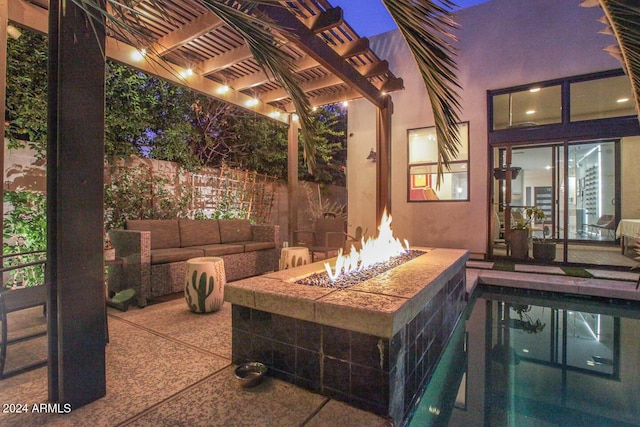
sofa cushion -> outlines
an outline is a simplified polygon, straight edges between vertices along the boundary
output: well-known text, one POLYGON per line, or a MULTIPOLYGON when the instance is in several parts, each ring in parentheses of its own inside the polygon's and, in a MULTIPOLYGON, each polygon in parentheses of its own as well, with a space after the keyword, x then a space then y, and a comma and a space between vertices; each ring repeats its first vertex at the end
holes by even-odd
POLYGON ((229 243, 253 240, 251 225, 249 220, 241 220, 238 219, 234 220, 219 220, 221 243, 229 243))
POLYGON ((180 236, 178 220, 126 220, 126 229, 130 230, 145 231, 151 231, 151 250, 157 249, 174 248, 180 248, 180 236))
POLYGON ((218 220, 203 220, 179 219, 180 241, 180 247, 186 247, 217 244, 221 243, 220 238, 220 234, 218 220))
POLYGON ((150 254, 151 256, 151 264, 159 264, 185 261, 191 258, 200 257, 204 256, 204 252, 202 249, 188 248, 167 248, 163 249, 159 249, 151 250, 150 254))
POLYGON ((204 256, 220 256, 238 253, 242 253, 244 250, 244 246, 240 244, 217 244, 215 245, 209 245, 194 247, 195 248, 200 249, 204 251, 204 256))
POLYGON ((271 241, 272 242, 254 241, 247 241, 243 242, 237 242, 236 244, 244 244, 244 251, 247 252, 262 250, 268 249, 272 249, 276 247, 275 242, 271 241))

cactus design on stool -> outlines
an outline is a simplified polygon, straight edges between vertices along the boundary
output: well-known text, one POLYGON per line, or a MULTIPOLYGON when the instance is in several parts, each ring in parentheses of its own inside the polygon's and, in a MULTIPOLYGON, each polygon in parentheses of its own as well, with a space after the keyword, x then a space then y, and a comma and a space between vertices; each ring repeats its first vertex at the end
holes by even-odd
POLYGON ((201 257, 187 261, 187 270, 185 276, 185 287, 184 289, 186 302, 190 310, 197 313, 204 313, 216 311, 221 307, 224 301, 224 286, 226 282, 223 260, 221 258, 209 257, 201 257))
POLYGON ((214 278, 209 276, 209 283, 207 288, 207 277, 206 273, 201 273, 199 282, 197 279, 198 270, 193 271, 192 278, 189 284, 191 285, 197 297, 197 305, 193 303, 193 299, 191 295, 191 291, 187 290, 186 295, 187 299, 187 303, 191 311, 198 312, 206 312, 206 298, 211 295, 214 289, 214 278))

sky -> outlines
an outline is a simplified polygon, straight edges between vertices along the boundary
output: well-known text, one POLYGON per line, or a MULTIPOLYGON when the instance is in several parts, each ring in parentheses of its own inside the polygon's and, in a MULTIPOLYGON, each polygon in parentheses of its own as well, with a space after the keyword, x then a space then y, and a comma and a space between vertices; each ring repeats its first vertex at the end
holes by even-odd
MULTIPOLYGON (((344 18, 347 22, 357 33, 361 37, 368 37, 385 32, 389 31, 397 27, 389 15, 381 0, 330 0, 331 6, 340 6, 344 12, 344 18)), ((454 3, 463 8, 486 2, 489 0, 453 0, 454 3)))

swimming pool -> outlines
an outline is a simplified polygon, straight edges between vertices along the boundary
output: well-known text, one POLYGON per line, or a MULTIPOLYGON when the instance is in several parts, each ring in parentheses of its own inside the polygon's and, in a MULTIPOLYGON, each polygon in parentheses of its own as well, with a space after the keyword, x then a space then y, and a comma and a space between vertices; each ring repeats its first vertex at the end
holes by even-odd
POLYGON ((640 426, 640 304, 614 300, 593 300, 566 295, 483 286, 478 286, 470 298, 469 303, 450 339, 440 361, 409 422, 408 427, 447 426, 640 426))

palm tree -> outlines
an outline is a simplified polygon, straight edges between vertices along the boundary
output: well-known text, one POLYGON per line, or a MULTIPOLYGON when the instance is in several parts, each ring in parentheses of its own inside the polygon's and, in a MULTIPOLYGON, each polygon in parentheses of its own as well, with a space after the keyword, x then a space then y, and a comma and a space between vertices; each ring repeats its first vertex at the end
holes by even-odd
POLYGON ((603 22, 610 27, 611 31, 617 40, 617 45, 610 46, 607 50, 614 56, 620 60, 626 72, 630 79, 635 101, 636 109, 640 114, 640 33, 637 28, 640 28, 640 5, 637 0, 584 0, 581 5, 585 7, 593 7, 598 6, 602 8, 606 18, 603 22))

